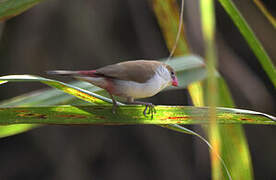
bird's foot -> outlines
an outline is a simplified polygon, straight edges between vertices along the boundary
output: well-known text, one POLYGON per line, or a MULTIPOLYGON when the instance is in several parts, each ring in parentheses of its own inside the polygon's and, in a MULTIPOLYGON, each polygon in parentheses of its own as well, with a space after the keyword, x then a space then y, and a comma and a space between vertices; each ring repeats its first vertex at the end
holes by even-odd
POLYGON ((144 105, 146 106, 143 112, 143 113, 146 118, 148 113, 149 116, 150 113, 151 117, 152 118, 153 118, 153 114, 156 114, 156 110, 154 105, 151 103, 145 103, 144 105))
POLYGON ((146 118, 148 116, 146 115, 151 115, 151 118, 153 118, 153 115, 156 114, 156 110, 154 104, 145 102, 137 101, 129 101, 127 102, 126 103, 126 104, 130 104, 141 105, 145 105, 145 110, 144 108, 143 114, 146 118))

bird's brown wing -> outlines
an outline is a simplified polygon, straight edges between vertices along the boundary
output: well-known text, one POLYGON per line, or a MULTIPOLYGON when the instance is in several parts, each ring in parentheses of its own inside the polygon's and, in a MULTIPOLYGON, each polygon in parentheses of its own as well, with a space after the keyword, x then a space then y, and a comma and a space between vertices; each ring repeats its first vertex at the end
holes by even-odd
POLYGON ((95 74, 101 76, 117 79, 122 80, 126 80, 133 81, 141 83, 143 83, 149 80, 155 74, 156 70, 162 63, 157 61, 141 60, 137 60, 135 61, 128 61, 116 64, 106 66, 102 68, 96 69, 96 70, 95 74))

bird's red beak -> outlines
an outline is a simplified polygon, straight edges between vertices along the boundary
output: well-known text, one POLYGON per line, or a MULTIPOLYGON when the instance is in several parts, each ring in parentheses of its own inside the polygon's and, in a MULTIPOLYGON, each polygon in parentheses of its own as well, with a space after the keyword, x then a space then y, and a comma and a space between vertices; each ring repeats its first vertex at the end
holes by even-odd
POLYGON ((177 77, 174 77, 172 83, 172 85, 177 87, 178 85, 178 81, 177 77))

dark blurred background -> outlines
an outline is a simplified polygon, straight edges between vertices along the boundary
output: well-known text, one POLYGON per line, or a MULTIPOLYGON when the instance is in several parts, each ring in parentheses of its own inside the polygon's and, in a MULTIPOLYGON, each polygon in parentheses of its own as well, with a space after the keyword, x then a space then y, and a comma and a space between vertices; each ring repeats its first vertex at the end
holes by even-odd
MULTIPOLYGON (((83 127, 46 126, 18 135, 0 139, 0 180, 26 179, 31 180, 42 179, 83 179, 100 179, 104 180, 117 179, 157 179, 161 180, 176 179, 210 179, 210 170, 207 146, 193 137, 154 126, 99 126, 83 127)), ((70 0, 47 0, 28 11, 0 25, 0 75, 15 74, 34 74, 46 77, 45 71, 56 69, 91 69, 126 60, 137 59, 157 59, 167 57, 169 53, 151 6, 150 1, 142 0, 137 1, 131 0, 84 0, 80 1, 70 0)), ((276 95, 274 88, 252 52, 221 6, 216 3, 217 21, 217 42, 220 72, 226 79, 238 107, 265 112, 276 116, 276 107, 275 103, 276 95)), ((276 134, 275 127, 248 125, 244 126, 252 157, 255 179, 276 179, 275 163, 276 157, 276 134)), ((273 27, 250 0, 236 1, 234 1, 256 33, 275 64, 276 58, 276 33, 273 27)), ((188 40, 193 53, 204 56, 198 9, 198 1, 192 0, 186 0, 185 9, 185 26, 188 40)), ((34 90, 47 87, 38 83, 9 83, 1 86, 0 91, 0 101, 34 90)), ((190 102, 186 90, 178 91, 163 92, 147 100, 157 104, 179 104, 186 105, 190 102)), ((274 16, 276 11, 269 1, 263 1, 274 16)))

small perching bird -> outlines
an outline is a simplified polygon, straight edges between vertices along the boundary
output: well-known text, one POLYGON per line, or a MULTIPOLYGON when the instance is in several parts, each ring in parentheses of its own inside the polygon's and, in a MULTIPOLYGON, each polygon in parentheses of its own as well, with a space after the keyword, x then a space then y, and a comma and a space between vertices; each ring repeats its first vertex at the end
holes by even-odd
POLYGON ((178 86, 178 81, 175 72, 172 67, 164 63, 158 61, 150 60, 135 60, 133 61, 127 61, 111 65, 106 66, 95 70, 77 71, 56 70, 52 71, 48 71, 48 74, 65 75, 73 76, 74 78, 88 82, 94 85, 104 89, 109 93, 113 101, 113 105, 112 112, 115 113, 117 103, 113 96, 113 95, 121 97, 126 98, 128 104, 137 104, 146 105, 145 109, 143 113, 146 117, 147 110, 149 106, 149 113, 154 113, 154 107, 152 103, 141 102, 134 99, 144 98, 153 96, 162 90, 166 87, 171 86, 178 86))

